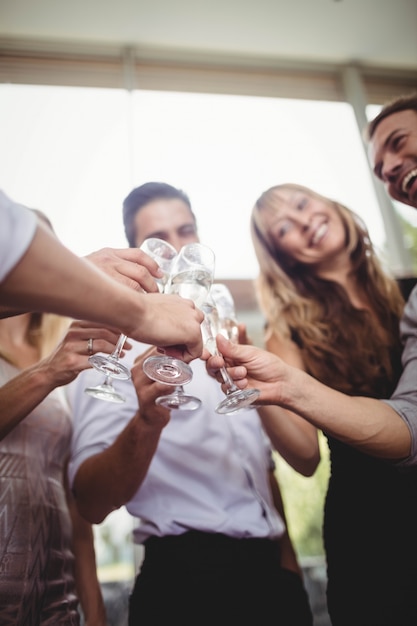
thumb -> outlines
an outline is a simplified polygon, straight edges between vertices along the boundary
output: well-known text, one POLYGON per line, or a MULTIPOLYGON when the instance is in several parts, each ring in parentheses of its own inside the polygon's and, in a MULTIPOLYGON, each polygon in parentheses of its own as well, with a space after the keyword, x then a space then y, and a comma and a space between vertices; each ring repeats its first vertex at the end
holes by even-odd
POLYGON ((217 346, 220 353, 224 356, 233 357, 233 353, 235 345, 222 334, 221 333, 217 335, 216 340, 217 346))

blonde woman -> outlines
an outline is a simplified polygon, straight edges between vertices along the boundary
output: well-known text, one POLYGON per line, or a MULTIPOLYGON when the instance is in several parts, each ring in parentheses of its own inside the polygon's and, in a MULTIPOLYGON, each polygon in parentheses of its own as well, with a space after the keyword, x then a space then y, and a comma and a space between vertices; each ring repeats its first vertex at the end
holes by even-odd
MULTIPOLYGON (((404 302, 395 280, 382 270, 365 226, 356 214, 343 205, 300 185, 286 184, 273 187, 262 194, 254 206, 251 221, 251 231, 260 269, 257 285, 260 304, 266 319, 266 347, 291 365, 302 369, 323 383, 345 394, 385 399, 391 395, 401 374, 399 324, 404 302)), ((331 471, 324 514, 324 539, 328 569, 328 606, 333 626, 417 624, 417 601, 415 591, 417 584, 417 476, 415 468, 402 472, 388 461, 370 456, 325 432, 330 449, 331 471)), ((303 420, 279 407, 266 406, 259 409, 264 424, 277 449, 293 459, 297 459, 297 430, 303 420)), ((338 404, 334 404, 334 421, 338 421, 338 404)))
POLYGON ((27 313, 0 321, 0 482, 1 504, 0 547, 0 622, 24 626, 79 625, 78 596, 88 626, 104 626, 106 622, 103 602, 96 572, 92 530, 90 525, 78 515, 75 504, 66 485, 66 465, 70 447, 72 427, 70 413, 60 386, 74 379, 80 371, 88 367, 88 338, 96 337, 94 349, 109 350, 117 338, 117 333, 92 328, 89 323, 74 323, 67 331, 58 346, 54 348, 68 323, 61 317, 47 314, 27 313))

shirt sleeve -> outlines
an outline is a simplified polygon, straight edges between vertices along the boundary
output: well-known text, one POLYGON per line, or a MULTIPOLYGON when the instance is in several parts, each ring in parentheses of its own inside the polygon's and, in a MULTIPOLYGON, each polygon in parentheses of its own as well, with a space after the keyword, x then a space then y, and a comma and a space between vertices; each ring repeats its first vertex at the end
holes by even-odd
MULTIPOLYGON (((101 452, 110 446, 134 416, 138 407, 138 402, 134 386, 130 380, 117 380, 113 381, 116 388, 126 399, 125 403, 117 404, 99 400, 85 393, 85 388, 103 383, 105 375, 93 369, 88 369, 80 373, 76 379, 65 388, 67 399, 71 408, 73 423, 73 430, 70 461, 68 469, 69 485, 73 486, 75 476, 82 463, 90 457, 101 452)), ((133 367, 134 357, 142 352, 145 347, 139 350, 135 349, 128 351, 122 362, 129 368, 133 367)), ((129 340, 135 347, 136 342, 129 340)))
POLYGON ((1 283, 17 264, 30 246, 36 230, 37 224, 37 219, 36 214, 26 207, 14 202, 0 190, 0 280, 1 283))
POLYGON ((400 462, 399 465, 408 466, 417 465, 417 285, 411 293, 404 311, 403 317, 401 321, 400 330, 404 347, 402 357, 403 372, 396 389, 394 393, 389 400, 383 400, 388 404, 399 414, 406 423, 410 431, 412 442, 412 446, 410 456, 406 459, 400 462))

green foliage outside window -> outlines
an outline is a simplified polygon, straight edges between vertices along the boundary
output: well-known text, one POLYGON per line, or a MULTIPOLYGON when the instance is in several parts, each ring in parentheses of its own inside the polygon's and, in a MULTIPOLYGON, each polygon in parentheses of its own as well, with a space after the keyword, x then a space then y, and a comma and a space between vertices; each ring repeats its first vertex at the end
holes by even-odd
POLYGON ((330 468, 327 441, 321 431, 319 435, 321 454, 321 461, 314 475, 306 478, 294 470, 277 454, 275 454, 276 474, 280 485, 286 513, 289 532, 299 557, 322 556, 324 552, 322 537, 322 528, 324 501, 327 487, 330 468))

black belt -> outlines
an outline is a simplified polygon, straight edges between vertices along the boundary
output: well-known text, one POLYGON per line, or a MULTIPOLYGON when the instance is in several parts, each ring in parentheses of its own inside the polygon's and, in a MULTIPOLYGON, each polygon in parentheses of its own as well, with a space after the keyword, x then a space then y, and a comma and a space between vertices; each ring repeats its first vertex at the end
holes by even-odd
POLYGON ((218 566, 224 566, 230 563, 236 568, 236 563, 256 565, 264 567, 268 564, 275 567, 280 561, 280 549, 278 541, 267 538, 235 538, 219 533, 211 533, 192 530, 179 535, 171 535, 163 537, 152 536, 145 541, 145 558, 146 562, 162 560, 184 565, 198 561, 204 565, 210 564, 218 566))

